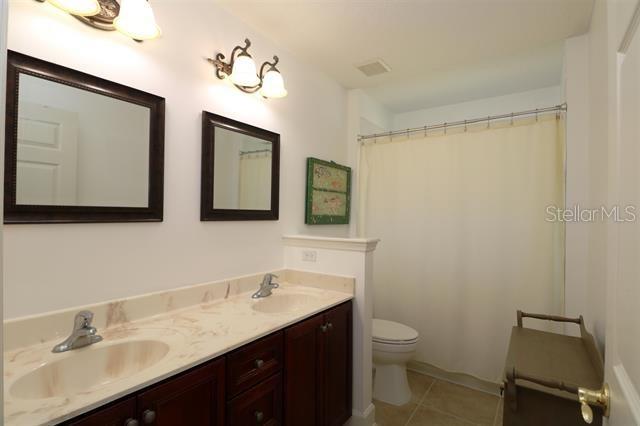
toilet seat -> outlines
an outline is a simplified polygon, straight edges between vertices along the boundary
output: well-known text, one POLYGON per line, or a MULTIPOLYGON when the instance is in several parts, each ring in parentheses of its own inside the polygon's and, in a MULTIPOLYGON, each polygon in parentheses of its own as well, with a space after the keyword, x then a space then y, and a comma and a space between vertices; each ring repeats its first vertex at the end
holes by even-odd
POLYGON ((418 339, 418 332, 412 328, 403 324, 391 321, 379 319, 373 319, 372 332, 372 339, 374 343, 378 343, 383 345, 414 346, 418 339))

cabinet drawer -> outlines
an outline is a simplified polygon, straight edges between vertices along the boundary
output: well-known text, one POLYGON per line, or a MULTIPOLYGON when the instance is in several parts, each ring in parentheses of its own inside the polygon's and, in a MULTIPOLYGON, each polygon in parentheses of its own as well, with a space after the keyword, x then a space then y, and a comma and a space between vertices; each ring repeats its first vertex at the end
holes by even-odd
POLYGON ((230 399, 270 376, 281 371, 283 362, 283 332, 279 332, 250 344, 234 352, 227 356, 227 397, 230 399))
POLYGON ((279 373, 260 384, 241 394, 229 402, 227 408, 227 426, 277 426, 282 425, 282 381, 281 374, 279 373))

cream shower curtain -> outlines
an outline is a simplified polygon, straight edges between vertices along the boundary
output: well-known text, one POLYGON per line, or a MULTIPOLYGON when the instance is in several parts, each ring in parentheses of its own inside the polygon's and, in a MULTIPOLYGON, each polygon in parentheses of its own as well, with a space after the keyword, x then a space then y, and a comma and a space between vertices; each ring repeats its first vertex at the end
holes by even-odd
POLYGON ((463 372, 495 383, 501 377, 511 328, 515 323, 517 309, 550 314, 562 314, 564 302, 564 226, 546 221, 546 206, 564 206, 564 118, 553 115, 532 119, 478 126, 466 130, 458 128, 443 134, 370 142, 362 146, 360 165, 360 234, 382 238, 375 255, 374 316, 406 323, 420 332, 420 339, 416 360, 453 372, 463 372))

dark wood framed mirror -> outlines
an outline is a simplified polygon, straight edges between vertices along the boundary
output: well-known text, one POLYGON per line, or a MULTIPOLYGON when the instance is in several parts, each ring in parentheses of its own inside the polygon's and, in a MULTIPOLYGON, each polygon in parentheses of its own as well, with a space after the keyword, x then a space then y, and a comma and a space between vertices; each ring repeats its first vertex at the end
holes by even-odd
POLYGON ((165 100, 161 97, 78 71, 9 50, 7 71, 4 218, 6 224, 27 223, 123 222, 163 221, 164 133, 165 100))
POLYGON ((204 111, 202 118, 201 218, 202 221, 265 220, 279 220, 279 185, 280 135, 276 133, 211 113, 204 111))

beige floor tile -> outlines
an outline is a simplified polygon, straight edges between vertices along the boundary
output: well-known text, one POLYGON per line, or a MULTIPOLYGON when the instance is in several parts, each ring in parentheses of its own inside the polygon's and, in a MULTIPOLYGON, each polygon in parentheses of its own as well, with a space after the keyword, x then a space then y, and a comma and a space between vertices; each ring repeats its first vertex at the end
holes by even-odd
POLYGON ((473 424, 447 414, 437 411, 432 408, 424 406, 420 406, 416 411, 407 425, 408 426, 470 426, 473 424))
POLYGON ((432 377, 411 371, 407 371, 407 376, 410 388, 412 393, 412 397, 411 402, 420 403, 420 402, 427 391, 434 381, 432 377))
POLYGON ((379 426, 405 426, 411 415, 417 407, 417 404, 411 402, 401 406, 396 406, 375 400, 374 399, 376 424, 379 426))
POLYGON ((429 392, 423 400, 421 405, 433 407, 439 411, 453 415, 476 424, 492 426, 494 422, 497 406, 499 400, 498 396, 496 396, 439 380, 436 380, 429 392))

